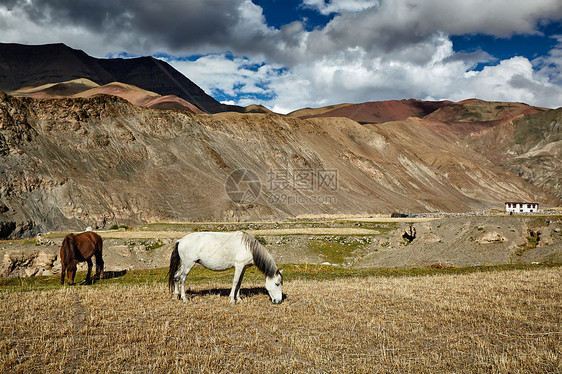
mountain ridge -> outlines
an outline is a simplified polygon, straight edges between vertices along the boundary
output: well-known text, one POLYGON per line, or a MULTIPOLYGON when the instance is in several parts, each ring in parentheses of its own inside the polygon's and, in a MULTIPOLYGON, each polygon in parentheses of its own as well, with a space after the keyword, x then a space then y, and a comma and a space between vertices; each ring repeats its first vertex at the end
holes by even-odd
MULTIPOLYGON (((78 229, 88 226, 101 228, 114 225, 161 221, 245 221, 286 218, 303 214, 375 214, 395 211, 418 212, 465 212, 490 209, 502 209, 504 202, 518 200, 557 205, 561 202, 540 187, 532 184, 459 141, 452 141, 449 135, 425 126, 427 119, 411 117, 402 121, 363 125, 342 117, 300 119, 274 114, 221 113, 212 115, 158 110, 135 106, 124 100, 105 95, 84 98, 43 100, 11 97, 0 92, 0 196, 0 231, 4 237, 28 236, 41 231, 78 229), (262 187, 255 201, 240 203, 228 195, 226 185, 229 175, 240 169, 252 171, 262 187)), ((562 122, 556 113, 555 123, 562 122)))
POLYGON ((214 113, 225 111, 243 111, 241 107, 219 103, 194 83, 166 62, 152 57, 140 57, 128 59, 119 58, 111 59, 99 59, 90 56, 83 51, 71 48, 62 43, 39 45, 26 45, 11 43, 0 43, 0 90, 5 92, 17 90, 23 87, 36 86, 51 83, 58 83, 75 79, 86 78, 100 85, 104 85, 113 82, 119 82, 136 86, 149 91, 155 92, 163 96, 170 95, 175 95, 189 102, 205 112, 214 113))
POLYGON ((194 105, 187 101, 175 95, 167 95, 163 96, 153 92, 131 85, 118 82, 113 82, 103 85, 101 85, 84 78, 63 82, 46 84, 35 87, 26 87, 6 93, 12 96, 19 97, 27 97, 39 99, 74 98, 86 98, 98 95, 108 95, 120 97, 130 102, 131 104, 150 108, 155 108, 169 110, 180 110, 198 114, 205 113, 194 105))

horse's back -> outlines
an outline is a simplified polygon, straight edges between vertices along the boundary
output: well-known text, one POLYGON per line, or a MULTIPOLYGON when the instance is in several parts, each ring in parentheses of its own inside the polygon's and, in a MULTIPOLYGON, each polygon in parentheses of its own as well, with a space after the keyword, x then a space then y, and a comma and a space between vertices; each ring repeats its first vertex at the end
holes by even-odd
POLYGON ((77 238, 80 237, 88 240, 92 242, 103 242, 103 240, 100 235, 92 231, 87 231, 76 235, 77 238))
POLYGON ((196 232, 187 235, 179 240, 178 249, 181 259, 200 263, 204 266, 210 269, 223 270, 232 267, 237 262, 244 262, 251 261, 251 254, 242 241, 243 232, 196 232))
POLYGON ((98 234, 92 231, 88 231, 75 235, 75 239, 79 252, 85 257, 89 257, 97 252, 99 256, 101 254, 103 245, 103 241, 102 237, 98 234))
POLYGON ((203 246, 207 246, 210 244, 222 244, 222 245, 235 242, 241 240, 243 233, 239 231, 234 232, 195 232, 188 234, 181 239, 180 238, 180 243, 184 242, 193 247, 203 246))

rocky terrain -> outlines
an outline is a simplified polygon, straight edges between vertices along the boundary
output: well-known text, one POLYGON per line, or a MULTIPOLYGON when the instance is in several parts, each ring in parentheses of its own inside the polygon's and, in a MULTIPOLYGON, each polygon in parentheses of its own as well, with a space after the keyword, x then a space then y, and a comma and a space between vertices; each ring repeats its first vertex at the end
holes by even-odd
POLYGON ((2 237, 30 235, 43 231, 81 228, 88 226, 98 228, 143 222, 205 220, 224 221, 278 219, 303 214, 341 213, 430 212, 442 211, 461 212, 502 208, 505 201, 536 201, 543 204, 558 204, 557 200, 543 188, 530 183, 466 145, 446 132, 448 124, 411 117, 405 121, 366 125, 344 118, 297 119, 279 115, 224 113, 210 115, 142 108, 113 96, 97 96, 89 98, 39 100, 13 97, 0 94, 0 193, 2 197, 0 222, 2 237), (229 176, 238 169, 250 170, 255 181, 237 180, 233 186, 243 192, 254 192, 251 200, 242 200, 225 189, 229 176))
POLYGON ((302 109, 289 113, 288 116, 300 118, 335 117, 343 117, 348 118, 363 124, 370 123, 382 123, 391 121, 404 120, 410 117, 424 117, 443 107, 454 103, 447 101, 439 101, 433 102, 410 99, 408 100, 394 100, 375 102, 369 102, 357 104, 343 104, 330 106, 322 108, 308 108, 302 109))
MULTIPOLYGON (((242 229, 257 235, 279 264, 296 263, 321 264, 356 268, 373 267, 456 267, 527 263, 560 263, 562 259, 562 215, 504 216, 466 216, 445 217, 437 219, 419 218, 386 219, 378 217, 331 220, 296 220, 276 222, 258 222, 242 224, 216 223, 166 224, 142 226, 135 229, 100 231, 104 241, 104 258, 106 270, 112 274, 130 270, 167 267, 174 242, 189 232, 205 230, 219 231, 242 229), (416 233, 411 243, 402 236, 410 231, 411 226, 416 233)), ((47 233, 30 240, 0 241, 0 277, 35 276, 49 276, 60 273, 59 250, 65 233, 47 233)), ((78 270, 86 271, 86 263, 81 263, 78 270)))

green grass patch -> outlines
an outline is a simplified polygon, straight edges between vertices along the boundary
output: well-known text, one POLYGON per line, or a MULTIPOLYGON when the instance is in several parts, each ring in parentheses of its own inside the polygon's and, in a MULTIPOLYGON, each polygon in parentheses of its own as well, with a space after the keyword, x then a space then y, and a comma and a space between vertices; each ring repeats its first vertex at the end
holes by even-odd
POLYGON ((562 266, 562 262, 552 264, 511 264, 487 266, 455 267, 444 267, 431 265, 426 267, 394 268, 376 268, 354 269, 328 265, 294 264, 289 264, 281 266, 284 271, 283 276, 286 281, 297 279, 314 280, 320 281, 354 277, 400 277, 427 276, 451 274, 465 274, 481 272, 524 270, 542 268, 553 268, 562 266))
POLYGON ((325 236, 327 237, 311 238, 308 240, 308 244, 311 250, 323 258, 327 262, 337 264, 341 264, 357 250, 364 247, 372 242, 370 237, 338 236, 325 236))
MULTIPOLYGON (((299 279, 308 280, 326 281, 344 278, 361 277, 404 277, 455 274, 464 274, 484 272, 522 270, 561 267, 562 263, 552 264, 512 264, 488 266, 456 267, 442 267, 436 266, 401 268, 375 268, 353 269, 329 265, 297 264, 287 264, 279 266, 283 271, 283 277, 286 282, 299 279)), ((167 283, 167 268, 159 268, 157 269, 133 270, 112 278, 99 280, 94 285, 84 285, 80 284, 85 278, 86 272, 78 272, 75 279, 77 285, 71 286, 59 284, 61 274, 46 277, 0 278, 0 292, 24 292, 39 291, 75 287, 106 287, 111 285, 124 286, 159 285, 167 283)), ((214 272, 197 265, 192 270, 186 280, 186 287, 212 282, 227 287, 231 287, 234 270, 229 270, 221 272, 214 272)), ((244 281, 264 281, 264 276, 254 266, 245 271, 244 281)))

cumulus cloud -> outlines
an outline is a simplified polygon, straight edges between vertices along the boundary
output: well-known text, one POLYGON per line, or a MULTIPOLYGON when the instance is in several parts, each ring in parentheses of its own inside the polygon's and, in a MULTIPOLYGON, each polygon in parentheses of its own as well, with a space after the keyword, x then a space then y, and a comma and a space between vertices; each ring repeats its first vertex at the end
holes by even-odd
POLYGON ((304 0, 303 3, 304 6, 316 10, 320 13, 324 15, 329 15, 334 13, 351 12, 359 12, 372 7, 379 5, 379 1, 367 0, 329 0, 327 3, 323 0, 304 0))
MULTIPOLYGON (((92 43, 83 43, 86 47, 98 49, 105 44, 106 54, 109 48, 120 48, 136 54, 154 53, 163 51, 184 53, 188 52, 201 53, 235 49, 252 51, 253 47, 248 41, 266 37, 270 29, 266 26, 261 9, 249 0, 194 0, 186 1, 164 0, 156 2, 151 0, 120 0, 108 1, 88 0, 11 0, 6 4, 0 5, 5 15, 10 15, 14 20, 25 21, 44 31, 62 29, 66 31, 80 33, 92 43)), ((16 26, 17 38, 21 41, 34 42, 25 30, 16 26)))
POLYGON ((178 70, 186 74, 202 88, 207 92, 219 96, 235 96, 246 102, 249 100, 256 100, 256 96, 267 97, 272 95, 265 87, 269 86, 272 79, 279 79, 280 75, 282 71, 282 67, 247 58, 236 57, 226 54, 212 54, 200 57, 193 61, 168 58, 168 62, 178 70))
POLYGON ((562 86, 562 35, 556 35, 552 37, 557 40, 558 44, 550 51, 549 51, 548 55, 539 57, 533 61, 536 66, 538 70, 538 74, 542 77, 543 80, 551 83, 558 86, 562 86))
POLYGON ((95 0, 8 0, 0 4, 0 32, 4 41, 32 44, 62 42, 98 57, 128 52, 133 55, 165 54, 169 62, 208 92, 223 100, 245 105, 258 100, 275 110, 285 112, 306 106, 320 106, 334 103, 407 98, 459 100, 472 97, 494 100, 523 101, 536 105, 557 106, 562 102, 562 51, 560 44, 547 55, 532 60, 517 56, 501 61, 485 50, 459 54, 453 50, 450 35, 484 34, 507 38, 515 34, 536 34, 540 22, 562 19, 562 2, 555 0, 518 1, 512 4, 501 0, 457 0, 444 2, 440 0, 303 0, 302 6, 330 16, 327 24, 309 30, 298 20, 275 28, 268 25, 262 9, 250 0, 193 0, 187 1, 117 0, 106 2, 95 0), (474 70, 480 62, 490 65, 478 71, 474 70), (197 59, 183 57, 199 54, 197 59))

